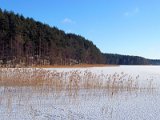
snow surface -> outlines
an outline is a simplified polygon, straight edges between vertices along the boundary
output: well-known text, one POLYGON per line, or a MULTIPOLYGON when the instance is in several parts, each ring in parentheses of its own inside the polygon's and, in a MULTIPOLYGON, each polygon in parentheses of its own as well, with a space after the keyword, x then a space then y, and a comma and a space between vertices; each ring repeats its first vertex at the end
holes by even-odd
POLYGON ((0 87, 0 120, 160 120, 160 92, 159 88, 160 84, 160 66, 119 66, 115 67, 105 67, 83 68, 47 68, 48 70, 67 71, 79 70, 82 71, 88 70, 97 74, 111 74, 124 72, 133 76, 139 75, 139 82, 141 82, 141 85, 146 84, 151 80, 153 80, 154 84, 158 89, 149 90, 125 91, 117 93, 114 95, 110 94, 107 90, 80 90, 78 93, 75 91, 72 96, 67 92, 63 91, 59 92, 51 91, 42 93, 31 88, 20 88, 7 87, 9 88, 0 87))

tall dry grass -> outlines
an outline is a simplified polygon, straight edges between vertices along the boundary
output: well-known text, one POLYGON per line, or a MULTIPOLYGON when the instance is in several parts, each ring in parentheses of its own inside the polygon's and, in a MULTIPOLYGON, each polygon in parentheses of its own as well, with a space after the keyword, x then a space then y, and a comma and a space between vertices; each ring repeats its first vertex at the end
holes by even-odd
MULTIPOLYGON (((20 105, 27 106, 26 110, 32 112, 31 117, 32 119, 36 119, 36 112, 31 103, 30 103, 34 97, 36 98, 34 102, 40 106, 46 104, 46 102, 42 100, 41 101, 41 97, 39 97, 39 92, 44 98, 44 95, 49 97, 49 99, 58 100, 64 92, 65 90, 65 94, 69 97, 77 99, 77 97, 81 90, 89 90, 89 93, 84 93, 88 96, 95 94, 94 89, 97 93, 96 89, 101 91, 97 94, 104 95, 100 92, 103 92, 104 89, 105 94, 112 95, 109 97, 111 97, 120 91, 130 91, 144 89, 150 89, 154 88, 153 81, 149 81, 149 82, 148 86, 143 86, 143 88, 140 86, 138 81, 139 79, 139 75, 135 76, 132 76, 123 72, 119 73, 109 74, 100 73, 102 74, 97 74, 87 70, 85 71, 75 70, 67 72, 60 72, 53 70, 48 70, 41 68, 0 68, 0 105, 2 104, 6 104, 6 110, 8 114, 8 115, 13 112, 13 109, 15 105, 22 106, 20 105), (33 93, 36 92, 36 94, 33 93)), ((105 108, 102 108, 102 112, 107 113, 109 113, 112 118, 113 110, 113 109, 109 110, 105 108)), ((73 102, 72 100, 69 102, 73 102)))
MULTIPOLYGON (((96 74, 87 70, 85 71, 75 70, 67 72, 58 72, 54 70, 48 70, 41 68, 1 68, 0 71, 0 86, 17 86, 23 87, 21 86, 26 86, 38 88, 45 88, 59 90, 59 91, 64 90, 70 90, 89 89, 99 89, 118 90, 127 90, 140 89, 139 82, 138 84, 139 75, 135 76, 136 77, 123 73, 124 72, 111 74, 106 74, 100 73, 102 74, 96 74)), ((150 85, 146 86, 148 89, 148 87, 152 87, 153 88, 152 82, 150 82, 150 85)))

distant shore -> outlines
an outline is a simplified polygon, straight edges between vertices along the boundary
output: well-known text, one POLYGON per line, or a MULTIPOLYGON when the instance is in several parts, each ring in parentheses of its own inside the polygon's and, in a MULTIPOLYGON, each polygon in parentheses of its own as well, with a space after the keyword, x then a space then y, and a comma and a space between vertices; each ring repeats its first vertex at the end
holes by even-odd
POLYGON ((80 68, 93 67, 114 67, 115 66, 116 67, 120 65, 115 65, 101 64, 77 64, 75 65, 41 65, 33 66, 33 68, 80 68))

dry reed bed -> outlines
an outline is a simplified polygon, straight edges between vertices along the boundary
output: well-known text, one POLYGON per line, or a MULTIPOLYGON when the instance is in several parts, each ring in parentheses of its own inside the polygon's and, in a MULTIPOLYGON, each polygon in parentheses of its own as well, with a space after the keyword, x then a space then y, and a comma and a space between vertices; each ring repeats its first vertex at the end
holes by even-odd
POLYGON ((75 65, 47 65, 35 66, 32 67, 36 68, 81 68, 94 67, 116 67, 120 65, 114 65, 100 64, 77 64, 75 65))
MULTIPOLYGON (((85 99, 89 96, 96 95, 105 96, 106 94, 112 97, 120 92, 128 90, 127 91, 127 92, 134 91, 136 92, 142 89, 147 89, 149 90, 155 86, 152 85, 152 81, 151 80, 147 86, 140 87, 138 80, 139 80, 139 75, 135 76, 133 76, 126 74, 122 72, 121 73, 107 74, 98 74, 88 71, 83 71, 77 70, 66 72, 60 72, 53 70, 48 70, 41 68, 0 68, 0 105, 5 105, 6 111, 7 112, 8 116, 14 112, 14 106, 18 107, 19 106, 25 106, 27 111, 31 111, 31 113, 35 113, 33 108, 32 110, 32 104, 35 103, 39 105, 37 106, 42 106, 48 103, 42 99, 45 96, 52 100, 50 102, 54 104, 54 100, 57 101, 62 99, 63 98, 68 99, 69 103, 73 104, 76 99, 81 95, 81 90, 83 95, 84 92, 83 98, 85 99), (65 94, 64 98, 63 94, 65 94), (35 92, 36 94, 33 93, 35 92)), ((34 120, 36 116, 33 114, 33 118, 34 120)), ((102 112, 103 110, 105 108, 102 108, 102 112)))
MULTIPOLYGON (((1 68, 0 71, 0 86, 21 86, 19 87, 26 86, 31 86, 37 88, 45 88, 57 90, 70 90, 89 89, 99 89, 118 90, 128 90, 141 89, 138 82, 139 76, 140 75, 138 75, 134 77, 130 75, 126 74, 122 72, 121 73, 107 74, 96 74, 86 70, 87 71, 82 71, 78 70, 67 72, 58 72, 54 70, 53 71, 39 68, 1 68)), ((149 82, 148 86, 144 86, 143 89, 148 88, 146 89, 154 88, 152 84, 152 82, 149 82)))

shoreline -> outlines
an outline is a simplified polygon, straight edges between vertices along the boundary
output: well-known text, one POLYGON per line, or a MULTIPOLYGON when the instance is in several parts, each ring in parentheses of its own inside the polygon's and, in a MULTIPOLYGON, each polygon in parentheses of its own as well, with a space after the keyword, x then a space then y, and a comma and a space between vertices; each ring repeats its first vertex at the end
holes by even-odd
POLYGON ((76 65, 41 65, 43 66, 37 65, 38 66, 33 66, 33 68, 81 68, 94 67, 116 67, 121 65, 115 65, 101 64, 78 64, 76 65))

